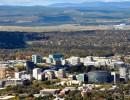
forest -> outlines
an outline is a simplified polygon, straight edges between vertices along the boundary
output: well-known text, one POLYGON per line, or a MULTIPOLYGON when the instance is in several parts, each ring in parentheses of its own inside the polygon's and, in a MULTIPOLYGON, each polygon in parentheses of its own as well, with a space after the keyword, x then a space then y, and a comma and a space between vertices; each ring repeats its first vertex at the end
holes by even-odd
POLYGON ((124 54, 126 55, 130 53, 130 31, 128 30, 90 30, 88 31, 82 31, 62 32, 58 31, 54 32, 39 32, 41 33, 35 32, 0 32, 1 33, 0 38, 0 54, 1 59, 5 59, 8 58, 13 57, 13 59, 17 57, 21 57, 24 58, 26 54, 26 56, 30 56, 33 54, 40 54, 43 56, 47 56, 50 54, 63 54, 66 56, 64 57, 75 56, 85 57, 88 56, 110 56, 115 54, 116 53, 124 54))

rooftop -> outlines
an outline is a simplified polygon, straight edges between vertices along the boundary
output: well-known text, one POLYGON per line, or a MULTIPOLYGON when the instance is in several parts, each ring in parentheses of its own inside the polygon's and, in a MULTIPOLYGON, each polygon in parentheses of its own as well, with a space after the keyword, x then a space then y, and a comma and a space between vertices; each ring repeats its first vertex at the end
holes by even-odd
POLYGON ((59 89, 44 89, 42 90, 40 91, 52 91, 61 90, 59 89))

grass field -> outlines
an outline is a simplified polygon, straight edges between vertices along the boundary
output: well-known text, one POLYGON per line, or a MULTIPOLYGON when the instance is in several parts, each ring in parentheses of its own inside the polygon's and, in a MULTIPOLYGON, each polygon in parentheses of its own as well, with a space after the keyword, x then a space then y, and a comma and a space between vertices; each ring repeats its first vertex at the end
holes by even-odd
POLYGON ((115 27, 120 27, 118 28, 123 27, 124 30, 129 30, 130 29, 130 25, 120 26, 82 26, 74 24, 64 24, 66 25, 52 26, 45 26, 33 27, 29 27, 15 26, 0 26, 0 31, 13 31, 28 32, 43 32, 58 31, 62 31, 60 32, 64 31, 62 32, 66 31, 64 32, 69 31, 73 31, 88 30, 106 30, 113 29, 115 27))

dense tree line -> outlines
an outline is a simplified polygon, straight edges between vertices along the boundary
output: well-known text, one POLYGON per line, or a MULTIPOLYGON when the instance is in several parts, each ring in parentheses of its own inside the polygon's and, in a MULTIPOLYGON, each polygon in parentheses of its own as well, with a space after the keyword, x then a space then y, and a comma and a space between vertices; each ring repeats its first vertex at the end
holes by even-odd
POLYGON ((125 55, 129 54, 130 49, 129 44, 130 46, 130 34, 129 30, 93 30, 89 31, 85 31, 65 32, 59 32, 61 31, 55 32, 43 32, 39 33, 25 32, 1 32, 0 38, 2 39, 0 41, 1 45, 1 49, 2 47, 1 51, 0 49, 1 59, 3 59, 7 58, 14 59, 19 56, 21 57, 30 56, 33 54, 40 54, 43 56, 47 56, 50 54, 63 54, 66 56, 64 57, 74 56, 78 56, 82 57, 89 56, 110 56, 116 54, 114 53, 127 54, 125 55))

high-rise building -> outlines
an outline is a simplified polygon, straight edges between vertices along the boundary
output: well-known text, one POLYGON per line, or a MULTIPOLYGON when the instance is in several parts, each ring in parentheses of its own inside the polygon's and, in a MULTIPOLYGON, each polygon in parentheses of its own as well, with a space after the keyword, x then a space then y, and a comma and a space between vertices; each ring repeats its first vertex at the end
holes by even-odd
POLYGON ((41 63, 41 56, 39 55, 32 55, 32 62, 37 63, 41 63))
POLYGON ((42 73, 41 72, 41 69, 40 68, 37 68, 33 69, 33 77, 36 79, 38 79, 38 74, 42 73))
POLYGON ((120 76, 118 72, 111 72, 111 82, 112 80, 115 84, 120 81, 120 76))
POLYGON ((59 79, 66 78, 66 70, 64 69, 58 69, 60 70, 56 73, 58 73, 58 77, 59 79))

